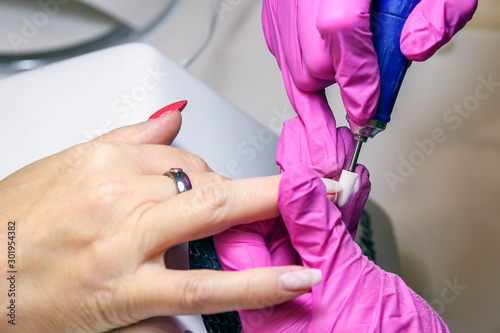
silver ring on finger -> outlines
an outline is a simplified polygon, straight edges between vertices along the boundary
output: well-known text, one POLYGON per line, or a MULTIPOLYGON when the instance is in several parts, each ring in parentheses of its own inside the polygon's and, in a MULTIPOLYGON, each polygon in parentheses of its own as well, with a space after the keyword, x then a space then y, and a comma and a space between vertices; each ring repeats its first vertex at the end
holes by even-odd
POLYGON ((190 180, 186 173, 180 168, 175 167, 167 171, 164 175, 174 180, 174 181, 176 185, 178 194, 185 192, 192 189, 192 185, 190 180))

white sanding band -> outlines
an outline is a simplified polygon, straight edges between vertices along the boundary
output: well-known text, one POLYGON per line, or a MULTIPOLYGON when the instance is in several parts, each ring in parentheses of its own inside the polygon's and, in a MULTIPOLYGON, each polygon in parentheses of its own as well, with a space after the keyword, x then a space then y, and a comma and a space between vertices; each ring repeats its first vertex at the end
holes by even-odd
POLYGON ((342 170, 341 176, 340 177, 339 182, 342 186, 342 190, 337 194, 337 206, 339 207, 343 207, 349 198, 354 188, 357 178, 358 174, 351 172, 347 170, 342 170))

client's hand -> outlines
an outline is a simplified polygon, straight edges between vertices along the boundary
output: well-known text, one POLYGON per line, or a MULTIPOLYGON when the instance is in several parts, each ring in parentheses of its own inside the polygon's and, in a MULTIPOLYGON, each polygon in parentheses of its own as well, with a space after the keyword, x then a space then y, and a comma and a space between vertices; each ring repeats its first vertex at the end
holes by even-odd
MULTIPOLYGON (((47 332, 98 332, 128 325, 153 316, 219 312, 228 310, 266 307, 291 299, 307 291, 312 286, 308 281, 298 286, 291 285, 279 275, 304 269, 296 266, 266 268, 234 273, 205 270, 182 271, 165 268, 164 253, 176 244, 212 235, 235 225, 278 216, 277 197, 279 176, 230 182, 213 173, 199 157, 169 146, 179 130, 181 119, 179 112, 172 112, 159 118, 113 131, 91 142, 78 145, 29 165, 0 181, 0 248, 7 249, 8 223, 15 224, 15 248, 17 255, 14 269, 18 272, 16 301, 17 307, 16 327, 1 321, 0 331, 47 332), (162 175, 172 167, 182 167, 192 180, 193 190, 178 195, 173 180, 162 175)), ((9 280, 1 278, 0 290, 7 291, 9 280)), ((9 270, 3 260, 2 271, 9 270)))

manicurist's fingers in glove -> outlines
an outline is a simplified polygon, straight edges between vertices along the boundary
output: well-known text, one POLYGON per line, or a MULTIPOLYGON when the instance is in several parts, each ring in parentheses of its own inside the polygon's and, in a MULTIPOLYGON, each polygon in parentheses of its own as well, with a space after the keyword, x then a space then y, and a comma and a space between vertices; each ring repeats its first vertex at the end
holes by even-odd
POLYGON ((345 96, 348 113, 360 123, 366 123, 373 115, 378 95, 378 68, 370 37, 369 2, 365 0, 350 2, 335 1, 323 2, 318 0, 310 1, 289 1, 269 0, 264 2, 262 16, 264 35, 271 51, 275 56, 281 69, 288 96, 299 118, 284 126, 283 132, 293 132, 298 126, 302 135, 287 134, 286 140, 280 138, 280 149, 289 152, 281 154, 278 162, 283 169, 288 164, 302 160, 309 165, 323 177, 331 178, 340 173, 344 160, 342 153, 337 151, 336 123, 327 101, 324 89, 330 85, 338 81, 345 96), (295 150, 298 145, 307 146, 306 150, 295 150), (351 96, 355 96, 357 100, 352 100, 351 96), (353 17, 356 12, 361 14, 353 17), (334 11, 330 6, 336 6, 334 11))
POLYGON ((369 7, 370 9, 370 0, 347 1, 343 0, 324 1, 320 0, 306 1, 294 0, 290 1, 272 0, 264 0, 262 17, 263 28, 267 43, 271 51, 275 56, 283 73, 288 95, 297 113, 304 118, 321 111, 314 108, 306 109, 294 104, 294 87, 305 92, 322 92, 327 87, 338 82, 346 109, 352 120, 361 125, 365 125, 374 114, 379 91, 378 69, 376 57, 371 40, 369 7))
MULTIPOLYGON (((339 84, 342 99, 350 121, 362 127, 373 117, 376 108, 379 91, 379 79, 377 57, 373 48, 370 29, 370 8, 372 0, 264 0, 262 15, 263 30, 268 46, 276 58, 282 71, 289 98, 299 116, 308 122, 313 121, 309 113, 322 113, 314 108, 301 107, 301 103, 294 102, 297 89, 307 92, 320 92, 335 82, 339 84)), ((438 49, 449 41, 471 18, 477 6, 477 0, 422 0, 410 15, 404 27, 401 38, 401 50, 408 59, 420 61, 426 60, 438 49)))
MULTIPOLYGON (((175 270, 165 266, 164 257, 167 250, 177 244, 215 234, 238 224, 272 218, 278 215, 277 200, 279 176, 237 181, 231 181, 213 173, 202 159, 185 151, 167 145, 174 139, 181 125, 181 114, 174 109, 161 117, 112 131, 90 142, 78 145, 28 165, 0 181, 0 220, 16 226, 18 240, 16 250, 20 258, 15 267, 22 279, 18 281, 21 292, 15 299, 21 306, 17 309, 15 326, 0 321, 0 331, 47 332, 101 332, 128 325, 156 316, 208 313, 239 309, 260 308, 283 302, 308 291, 319 279, 303 279, 297 284, 297 277, 312 275, 301 266, 266 267, 247 271, 227 272, 204 270, 175 270), (162 175, 172 167, 182 167, 191 180, 192 190, 179 194, 173 179, 162 175)), ((0 242, 6 242, 8 228, 0 230, 0 242)), ((1 279, 0 287, 8 291, 8 280, 1 279)))
POLYGON ((449 0, 422 0, 415 8, 408 18, 403 28, 401 36, 401 48, 402 52, 408 59, 418 61, 424 61, 431 57, 437 50, 448 42, 457 32, 461 30, 472 17, 478 5, 478 0, 463 0, 459 1, 449 0))

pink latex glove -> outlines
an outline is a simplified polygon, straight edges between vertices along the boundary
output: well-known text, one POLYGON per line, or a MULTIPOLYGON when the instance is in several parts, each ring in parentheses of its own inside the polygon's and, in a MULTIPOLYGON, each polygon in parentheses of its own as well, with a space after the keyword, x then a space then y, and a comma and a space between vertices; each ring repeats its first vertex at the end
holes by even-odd
POLYGON ((260 332, 309 332, 313 333, 342 332, 400 332, 411 333, 434 332, 448 332, 446 325, 425 301, 411 290, 398 276, 384 271, 364 256, 347 229, 355 227, 369 192, 368 172, 358 164, 356 171, 361 178, 347 205, 340 209, 326 198, 325 188, 315 172, 302 163, 289 166, 282 176, 279 190, 278 203, 284 225, 279 219, 233 228, 215 237, 215 244, 224 270, 238 270, 264 266, 302 263, 305 267, 320 269, 324 280, 309 292, 283 304, 265 309, 239 311, 245 333, 260 332))
MULTIPOLYGON (((361 212, 369 193, 368 173, 363 166, 357 165, 358 182, 347 204, 340 209, 326 199, 324 187, 317 179, 317 175, 336 179, 347 165, 353 149, 352 134, 346 129, 337 129, 323 89, 338 81, 343 100, 352 122, 364 126, 373 116, 379 91, 378 69, 369 31, 369 0, 332 1, 264 0, 262 19, 266 40, 281 69, 290 101, 299 116, 286 122, 281 136, 276 160, 284 172, 280 189, 279 204, 283 219, 274 219, 236 227, 214 237, 215 243, 223 269, 238 270, 265 266, 303 263, 305 267, 321 269, 325 281, 307 293, 287 303, 268 309, 239 311, 245 332, 404 332, 429 332, 448 331, 445 324, 426 302, 405 285, 399 277, 383 271, 363 256, 353 240, 361 212), (306 163, 313 171, 298 162, 306 163)), ((450 39, 469 20, 477 5, 477 0, 448 1, 423 0, 409 18, 402 34, 402 51, 412 60, 425 60, 450 39)))
MULTIPOLYGON (((324 92, 325 88, 336 82, 339 84, 342 98, 351 122, 361 126, 366 125, 375 113, 379 90, 379 78, 377 62, 371 39, 369 11, 371 0, 264 0, 262 18, 264 34, 269 48, 276 58, 282 72, 287 93, 291 102, 306 130, 307 136, 302 138, 311 153, 311 165, 320 175, 330 177, 338 173, 343 162, 336 149, 335 123, 324 92)), ((477 6, 477 0, 422 0, 411 14, 404 27, 401 38, 401 50, 411 60, 423 61, 431 56, 437 49, 443 45, 470 20, 477 6)), ((284 158, 293 163, 295 155, 284 158)), ((287 147, 290 143, 286 142, 281 145, 287 147)))
MULTIPOLYGON (((220 234, 214 236, 214 242, 223 270, 239 270, 262 267, 287 265, 291 263, 301 265, 302 259, 292 245, 289 234, 281 217, 275 219, 267 220, 245 225, 238 225, 220 234)), ((313 309, 313 293, 307 293, 297 298, 276 307, 254 311, 246 310, 239 311, 245 333, 258 332, 306 332, 311 324, 313 309)), ((361 213, 370 191, 369 173, 363 165, 357 165, 356 170, 359 176, 357 183, 349 201, 339 211, 343 217, 343 223, 350 234, 351 239, 354 239, 358 223, 361 213)), ((355 146, 350 130, 343 126, 337 132, 340 156, 351 156, 355 146)), ((288 121, 291 135, 303 136, 305 133, 298 116, 288 121)), ((298 152, 302 151, 299 161, 304 157, 307 164, 308 153, 305 146, 293 148, 298 152)), ((345 168, 350 163, 350 158, 344 158, 345 168)), ((307 231, 311 237, 315 237, 314 229, 307 231)), ((291 168, 297 170, 297 161, 291 168)), ((319 200, 326 199, 325 193, 319 200)), ((326 223, 322 227, 327 228, 326 223)))

